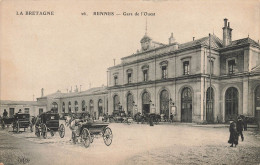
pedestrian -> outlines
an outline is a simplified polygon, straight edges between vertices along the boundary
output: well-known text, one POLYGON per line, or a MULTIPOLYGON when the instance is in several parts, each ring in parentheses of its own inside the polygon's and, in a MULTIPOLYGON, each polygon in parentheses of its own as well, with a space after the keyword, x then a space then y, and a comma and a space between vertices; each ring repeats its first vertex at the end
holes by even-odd
POLYGON ((21 114, 22 113, 21 109, 19 109, 18 114, 21 114))
POLYGON ((239 116, 238 119, 237 124, 237 128, 238 138, 240 134, 242 141, 244 141, 243 130, 243 124, 244 126, 242 118, 239 116))
POLYGON ((172 124, 173 120, 173 114, 171 112, 170 117, 170 121, 172 124))
POLYGON ((236 145, 238 145, 238 137, 236 125, 235 121, 232 119, 228 120, 230 121, 230 125, 229 129, 230 135, 228 142, 229 143, 232 145, 229 147, 233 147, 234 143, 236 148, 236 145))

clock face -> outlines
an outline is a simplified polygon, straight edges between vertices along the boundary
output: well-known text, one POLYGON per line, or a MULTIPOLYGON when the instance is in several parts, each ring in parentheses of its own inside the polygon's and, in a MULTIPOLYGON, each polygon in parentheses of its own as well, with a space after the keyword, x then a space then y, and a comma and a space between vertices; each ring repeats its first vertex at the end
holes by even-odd
POLYGON ((142 48, 143 50, 147 50, 149 47, 149 42, 147 41, 143 43, 142 48))

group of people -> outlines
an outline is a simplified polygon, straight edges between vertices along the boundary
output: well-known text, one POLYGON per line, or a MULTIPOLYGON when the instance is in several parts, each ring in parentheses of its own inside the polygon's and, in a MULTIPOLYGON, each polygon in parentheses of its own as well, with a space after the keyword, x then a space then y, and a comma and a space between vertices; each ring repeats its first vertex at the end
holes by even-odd
POLYGON ((230 147, 236 146, 235 147, 238 145, 238 140, 240 135, 241 136, 241 140, 244 141, 243 130, 243 129, 246 130, 246 121, 243 120, 241 116, 238 116, 237 121, 233 120, 235 119, 230 119, 230 124, 229 128, 230 136, 228 141, 231 145, 230 147))

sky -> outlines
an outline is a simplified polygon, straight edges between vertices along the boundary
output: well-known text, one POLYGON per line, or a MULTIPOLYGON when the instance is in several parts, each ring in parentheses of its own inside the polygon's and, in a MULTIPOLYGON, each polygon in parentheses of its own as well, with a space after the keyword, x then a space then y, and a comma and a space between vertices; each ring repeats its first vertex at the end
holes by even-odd
POLYGON ((122 57, 128 56, 136 52, 141 47, 140 42, 145 33, 146 21, 147 18, 147 34, 155 41, 167 44, 172 32, 177 42, 181 43, 190 42, 194 36, 196 40, 213 32, 217 36, 222 40, 222 28, 224 24, 223 18, 227 18, 233 30, 232 35, 233 40, 244 38, 248 36, 256 41, 260 40, 260 1, 256 0, 240 1, 204 1, 200 0, 192 1, 157 1, 159 0, 150 1, 71 1, 11 0, 3 0, 0 5, 0 100, 31 100, 41 96, 41 88, 44 88, 44 94, 50 94, 59 90, 66 93, 70 89, 74 90, 76 86, 82 90, 86 90, 90 87, 95 87, 107 85, 107 68, 114 65, 113 59, 116 59, 116 64, 120 63, 122 57), (25 15, 26 11, 54 11, 54 15, 45 16, 41 15, 25 15), (92 12, 114 12, 114 16, 94 16, 92 12), (155 13, 155 16, 134 16, 136 12, 142 12, 155 13), (124 16, 122 12, 132 13, 133 16, 124 16), (80 15, 85 11, 87 16, 80 15), (16 15, 22 11, 24 15, 16 15))

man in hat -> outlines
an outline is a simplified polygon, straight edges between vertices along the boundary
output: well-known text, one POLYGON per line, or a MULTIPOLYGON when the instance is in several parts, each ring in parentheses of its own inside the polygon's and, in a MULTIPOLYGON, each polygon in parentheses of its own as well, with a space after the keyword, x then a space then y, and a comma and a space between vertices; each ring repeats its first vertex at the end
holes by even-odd
POLYGON ((242 142, 243 140, 244 142, 243 129, 243 122, 241 117, 239 115, 237 123, 237 130, 238 136, 241 135, 242 142))
POLYGON ((229 129, 230 135, 228 142, 229 143, 232 145, 229 147, 233 147, 234 143, 236 148, 236 145, 238 145, 238 135, 235 121, 232 119, 228 120, 230 121, 230 125, 229 129))

